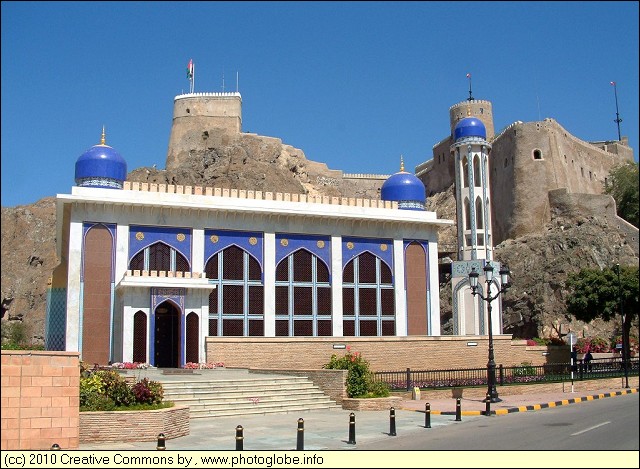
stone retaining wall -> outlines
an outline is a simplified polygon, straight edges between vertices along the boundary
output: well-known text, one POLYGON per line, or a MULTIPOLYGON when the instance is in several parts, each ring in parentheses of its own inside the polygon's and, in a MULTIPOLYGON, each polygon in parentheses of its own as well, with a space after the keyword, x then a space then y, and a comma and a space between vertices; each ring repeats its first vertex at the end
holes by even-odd
POLYGON ((166 439, 172 439, 190 434, 189 417, 189 408, 185 406, 175 406, 170 408, 144 411, 112 411, 80 412, 80 442, 116 442, 139 441, 155 441, 160 433, 164 433, 166 439))
POLYGON ((2 450, 49 450, 53 444, 58 444, 61 449, 77 449, 79 444, 79 383, 80 373, 78 352, 14 350, 1 350, 1 431, 0 446, 2 450))
POLYGON ((342 403, 342 409, 358 411, 371 411, 388 410, 392 407, 397 407, 403 399, 401 397, 391 396, 392 397, 374 398, 345 398, 342 403))

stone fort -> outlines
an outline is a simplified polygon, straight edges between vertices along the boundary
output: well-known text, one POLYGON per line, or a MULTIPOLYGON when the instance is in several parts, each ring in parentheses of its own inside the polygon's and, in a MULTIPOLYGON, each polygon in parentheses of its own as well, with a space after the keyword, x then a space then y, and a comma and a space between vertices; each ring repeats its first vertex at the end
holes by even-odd
MULTIPOLYGON (((551 218, 551 195, 561 189, 568 194, 588 194, 592 196, 602 195, 610 169, 622 163, 634 161, 633 149, 629 147, 627 136, 621 140, 585 141, 571 134, 552 118, 531 122, 514 121, 496 134, 491 101, 471 98, 449 107, 450 133, 432 147, 432 158, 415 167, 415 175, 426 185, 428 198, 445 192, 455 184, 455 172, 452 145, 454 128, 461 119, 470 116, 480 119, 485 126, 490 145, 490 182, 492 203, 493 245, 531 233, 539 232, 551 218)), ((272 141, 283 143, 278 139, 242 132, 242 98, 239 92, 221 93, 193 93, 176 96, 166 164, 167 170, 176 170, 184 165, 194 153, 207 148, 223 146, 239 140, 255 139, 261 151, 272 141)), ((376 198, 388 175, 372 174, 350 174, 328 168, 325 164, 306 160, 304 171, 309 184, 302 184, 309 195, 318 194, 334 196, 376 198)), ((440 257, 457 258, 456 242, 445 238, 439 243, 440 257)), ((288 145, 282 145, 282 151, 293 155, 303 153, 288 145)), ((455 217, 455 212, 446 215, 455 217)))

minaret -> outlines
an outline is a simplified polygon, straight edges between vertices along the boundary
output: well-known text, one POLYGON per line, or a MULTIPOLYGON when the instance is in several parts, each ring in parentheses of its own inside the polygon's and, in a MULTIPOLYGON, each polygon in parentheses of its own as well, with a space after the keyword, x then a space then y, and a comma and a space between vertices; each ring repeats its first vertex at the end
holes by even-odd
POLYGON ((454 153, 457 209, 458 260, 471 260, 480 259, 493 260, 493 250, 491 238, 491 221, 489 175, 489 156, 491 145, 487 142, 485 126, 478 118, 468 117, 458 122, 454 130, 454 142, 451 148, 454 153))
MULTIPOLYGON (((455 178, 457 217, 458 260, 452 263, 453 313, 454 335, 488 335, 485 302, 472 295, 468 277, 472 268, 482 275, 484 266, 488 263, 492 264, 496 273, 500 268, 499 263, 493 261, 493 248, 492 244, 490 174, 489 169, 491 146, 487 140, 487 133, 484 123, 479 119, 472 116, 469 109, 466 118, 458 121, 453 131, 453 143, 451 149, 455 159, 455 178)), ((492 333, 498 334, 502 333, 501 304, 499 299, 492 302, 492 333)), ((500 288, 499 279, 497 275, 493 279, 492 292, 496 291, 500 288)), ((479 283, 485 284, 485 277, 480 277, 479 283)))

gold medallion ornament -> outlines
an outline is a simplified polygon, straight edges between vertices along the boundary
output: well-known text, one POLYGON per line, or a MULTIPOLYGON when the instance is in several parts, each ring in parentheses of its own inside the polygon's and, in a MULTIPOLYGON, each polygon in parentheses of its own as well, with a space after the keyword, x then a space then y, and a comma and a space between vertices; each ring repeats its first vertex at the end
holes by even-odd
POLYGON ((257 243, 258 242, 256 237, 250 237, 249 240, 249 244, 252 244, 250 245, 255 246, 257 243))
POLYGON ((179 242, 180 242, 184 241, 186 237, 185 236, 183 233, 178 233, 176 237, 179 242))
POLYGON ((142 241, 144 238, 144 234, 141 232, 137 232, 135 236, 138 241, 142 241))
POLYGON ((319 240, 318 242, 317 240, 317 247, 322 249, 323 248, 325 247, 325 242, 323 240, 319 240))
POLYGON ((388 248, 389 247, 385 244, 381 244, 380 248, 383 252, 387 250, 388 248))
POLYGON ((349 250, 352 250, 354 248, 354 244, 352 242, 348 242, 346 246, 349 250))
POLYGON ((288 246, 288 244, 289 244, 287 239, 282 239, 281 241, 281 245, 284 246, 288 246))
POLYGON ((210 238, 211 242, 215 244, 216 243, 219 241, 219 237, 216 235, 212 235, 210 238))

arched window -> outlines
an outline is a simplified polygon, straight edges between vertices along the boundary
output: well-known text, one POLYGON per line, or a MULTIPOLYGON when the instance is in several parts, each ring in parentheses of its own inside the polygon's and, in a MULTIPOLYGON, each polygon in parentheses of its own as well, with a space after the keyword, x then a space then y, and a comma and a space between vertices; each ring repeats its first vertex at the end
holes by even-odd
POLYGON ((465 197, 464 204, 465 230, 471 230, 471 208, 469 199, 465 197))
POLYGON ((388 265, 379 258, 368 252, 364 252, 346 264, 343 273, 343 336, 374 336, 395 335, 395 297, 393 281, 391 270, 388 265))
POLYGON ((469 187, 468 166, 468 159, 466 155, 465 155, 462 161, 463 182, 463 187, 469 187))
POLYGON ((477 197, 476 200, 476 205, 475 209, 476 215, 476 228, 479 229, 483 229, 483 208, 482 201, 481 197, 477 197))
POLYGON ((247 252, 236 246, 230 246, 211 257, 206 264, 205 269, 206 277, 217 287, 209 295, 209 336, 264 336, 264 291, 261 268, 257 260, 247 252))
POLYGON ((185 341, 186 345, 185 362, 199 363, 199 320, 198 316, 195 312, 191 312, 186 316, 185 341))
POLYGON ((541 150, 537 149, 536 149, 534 150, 533 151, 533 159, 536 160, 541 160, 542 158, 542 154, 541 150))
POLYGON ((480 171, 480 158, 477 154, 473 159, 474 181, 474 187, 480 187, 482 184, 481 176, 480 171))
POLYGON ((134 314, 133 323, 133 362, 142 363, 147 363, 147 315, 142 311, 138 311, 134 314))
POLYGON ((190 272, 189 262, 182 254, 175 249, 161 242, 156 242, 137 253, 130 261, 129 266, 129 270, 135 270, 185 272, 190 272))
POLYGON ((331 290, 329 270, 326 264, 318 257, 305 249, 299 249, 280 261, 276 268, 276 336, 332 336, 332 319, 331 290))

